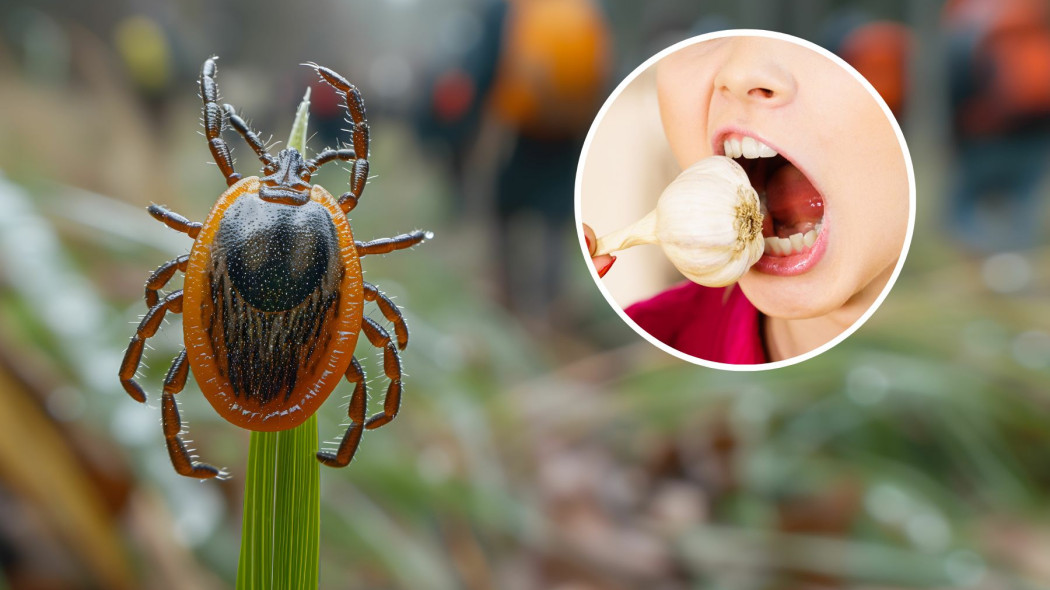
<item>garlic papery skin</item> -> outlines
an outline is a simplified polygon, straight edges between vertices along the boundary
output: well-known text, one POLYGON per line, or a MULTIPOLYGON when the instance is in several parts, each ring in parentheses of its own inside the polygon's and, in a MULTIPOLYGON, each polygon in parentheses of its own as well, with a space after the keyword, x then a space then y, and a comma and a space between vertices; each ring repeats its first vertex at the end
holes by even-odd
POLYGON ((638 245, 657 243, 678 271, 693 282, 710 287, 726 286, 735 282, 762 256, 765 246, 762 234, 762 216, 759 199, 742 167, 731 159, 723 156, 713 156, 697 162, 685 170, 663 191, 654 210, 634 224, 597 239, 596 255, 606 254, 638 245))

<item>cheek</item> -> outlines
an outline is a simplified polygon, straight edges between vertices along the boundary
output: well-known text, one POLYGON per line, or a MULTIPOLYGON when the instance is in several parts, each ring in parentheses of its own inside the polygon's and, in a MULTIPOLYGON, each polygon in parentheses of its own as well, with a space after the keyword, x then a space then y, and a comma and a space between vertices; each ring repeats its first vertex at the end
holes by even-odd
POLYGON ((909 221, 909 190, 907 169, 896 133, 877 104, 866 94, 853 102, 860 107, 850 115, 840 114, 825 121, 828 127, 849 131, 846 145, 838 138, 821 136, 821 141, 834 144, 821 152, 823 157, 815 159, 815 171, 825 195, 825 213, 832 228, 826 257, 814 270, 827 281, 825 297, 843 304, 853 295, 866 287, 889 267, 895 264, 902 251, 909 221))
POLYGON ((661 67, 657 75, 657 92, 662 125, 669 145, 677 161, 683 168, 700 159, 712 155, 712 151, 707 139, 708 110, 711 103, 713 77, 702 72, 685 71, 674 64, 669 64, 670 67, 661 67))
POLYGON ((838 172, 832 170, 827 176, 836 179, 828 185, 827 213, 836 230, 832 245, 853 263, 853 271, 866 275, 877 274, 898 258, 903 247, 909 220, 909 193, 906 167, 895 135, 890 128, 880 139, 879 133, 870 133, 866 148, 841 157, 835 161, 838 172))

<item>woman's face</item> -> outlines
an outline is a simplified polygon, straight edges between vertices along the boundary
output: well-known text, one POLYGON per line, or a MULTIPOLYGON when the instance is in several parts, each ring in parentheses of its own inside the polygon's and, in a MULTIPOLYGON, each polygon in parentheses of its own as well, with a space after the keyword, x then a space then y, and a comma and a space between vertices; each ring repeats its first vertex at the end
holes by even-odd
POLYGON ((813 318, 846 309, 857 318, 873 303, 885 285, 902 250, 908 225, 909 187, 905 159, 892 126, 874 98, 849 72, 819 53, 789 42, 759 37, 738 37, 713 40, 682 49, 659 62, 657 73, 658 96, 664 130, 672 150, 682 169, 710 155, 728 155, 743 164, 764 202, 766 247, 763 257, 739 282, 752 304, 768 316, 788 319, 813 318))

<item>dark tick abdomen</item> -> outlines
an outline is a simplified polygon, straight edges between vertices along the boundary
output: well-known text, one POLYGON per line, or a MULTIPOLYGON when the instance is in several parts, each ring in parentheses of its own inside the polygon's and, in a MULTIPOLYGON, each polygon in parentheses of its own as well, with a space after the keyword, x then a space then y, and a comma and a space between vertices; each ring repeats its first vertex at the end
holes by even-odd
POLYGON ((202 319, 216 355, 217 370, 230 382, 235 398, 252 399, 261 404, 287 404, 301 374, 313 373, 332 335, 325 328, 339 308, 340 288, 343 272, 336 229, 327 210, 315 201, 296 206, 267 202, 252 194, 245 194, 232 203, 221 221, 212 246, 209 276, 212 316, 202 319))

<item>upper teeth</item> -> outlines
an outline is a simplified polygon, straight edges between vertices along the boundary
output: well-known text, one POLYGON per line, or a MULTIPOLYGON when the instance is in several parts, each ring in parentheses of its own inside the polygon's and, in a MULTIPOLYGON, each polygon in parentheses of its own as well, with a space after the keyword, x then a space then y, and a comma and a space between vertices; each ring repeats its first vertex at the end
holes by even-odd
POLYGON ((741 138, 725 138, 724 143, 725 157, 734 158, 743 157, 748 159, 765 158, 770 158, 776 156, 777 152, 768 146, 751 137, 745 136, 741 138))

